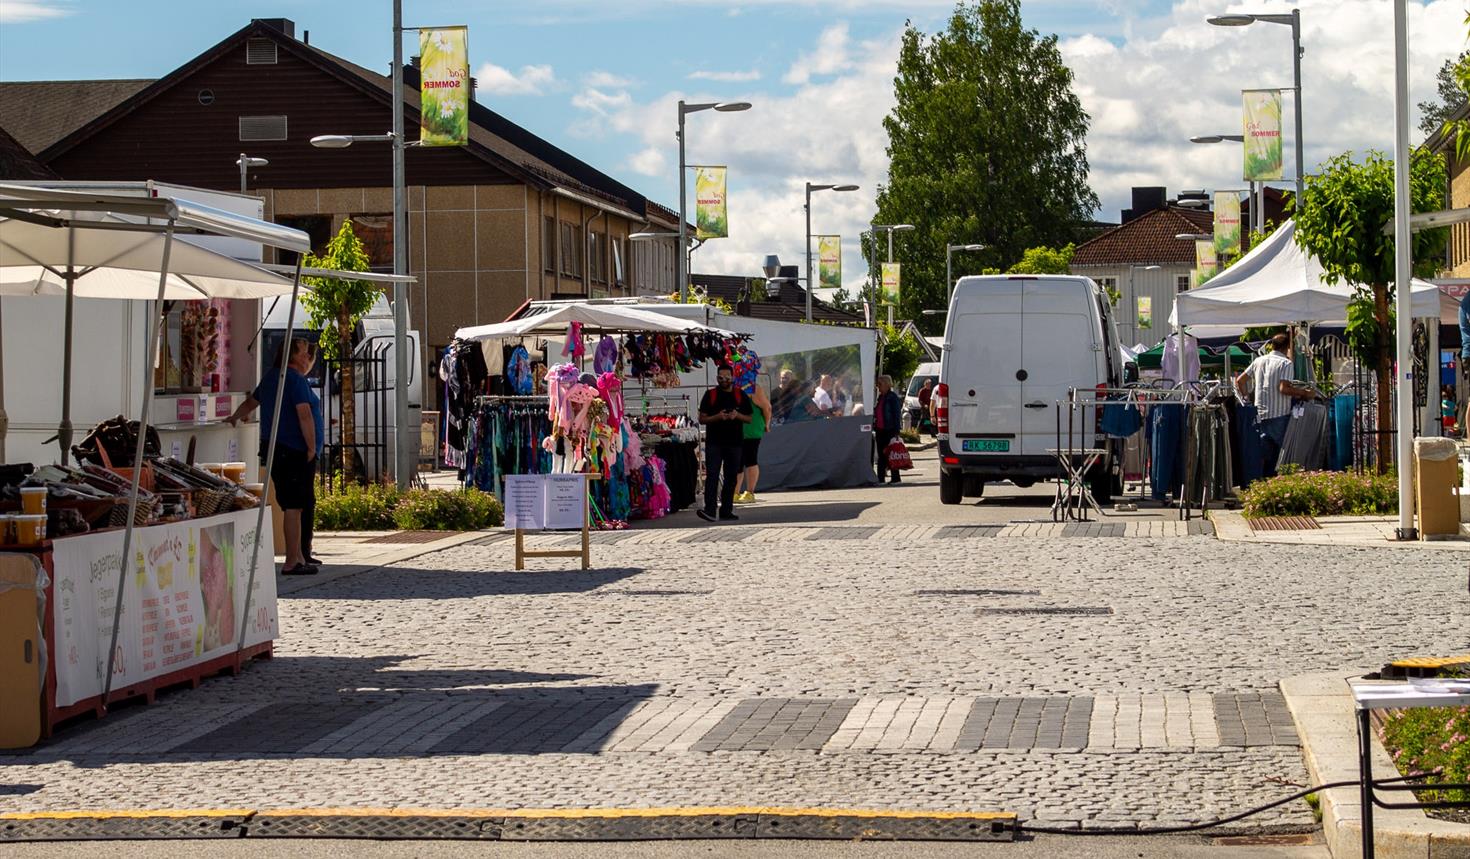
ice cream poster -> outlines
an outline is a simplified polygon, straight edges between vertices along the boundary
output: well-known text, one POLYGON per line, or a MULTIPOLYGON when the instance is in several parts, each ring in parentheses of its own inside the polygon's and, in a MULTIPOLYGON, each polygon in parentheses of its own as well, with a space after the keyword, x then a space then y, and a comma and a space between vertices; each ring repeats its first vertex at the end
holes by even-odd
MULTIPOLYGON (((263 530, 248 618, 244 615, 248 573, 255 532, 256 510, 247 510, 193 521, 136 529, 122 592, 122 609, 113 668, 113 689, 160 677, 232 652, 239 643, 243 623, 245 646, 272 640, 277 631, 274 561, 269 528, 263 530)), ((57 705, 63 706, 100 694, 108 664, 107 649, 111 639, 122 558, 122 531, 110 531, 55 540, 53 547, 57 598, 51 606, 56 628, 57 705)))

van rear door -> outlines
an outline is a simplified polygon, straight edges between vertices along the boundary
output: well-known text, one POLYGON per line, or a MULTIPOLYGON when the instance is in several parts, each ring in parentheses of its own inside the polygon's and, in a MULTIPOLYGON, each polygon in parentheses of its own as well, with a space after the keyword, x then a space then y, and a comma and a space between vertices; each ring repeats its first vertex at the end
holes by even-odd
POLYGON ((997 280, 986 282, 982 288, 965 290, 954 302, 948 331, 943 380, 949 387, 950 447, 957 452, 1010 456, 1017 453, 1023 385, 1016 375, 1021 366, 1023 281, 997 280))
MULTIPOLYGON (((1021 327, 1022 363, 1026 376, 1023 386, 1021 454, 1032 456, 1047 456, 1048 449, 1057 447, 1057 403, 1067 401, 1069 388, 1090 388, 1101 381, 1098 368, 1101 356, 1098 329, 1093 315, 1091 291, 1079 281, 1042 279, 1017 282, 1025 284, 1024 313, 1021 327)), ((1073 440, 1079 446, 1088 445, 1092 427, 1078 427, 1082 434, 1073 440)), ((1065 445, 1066 417, 1063 413, 1062 424, 1065 445)))

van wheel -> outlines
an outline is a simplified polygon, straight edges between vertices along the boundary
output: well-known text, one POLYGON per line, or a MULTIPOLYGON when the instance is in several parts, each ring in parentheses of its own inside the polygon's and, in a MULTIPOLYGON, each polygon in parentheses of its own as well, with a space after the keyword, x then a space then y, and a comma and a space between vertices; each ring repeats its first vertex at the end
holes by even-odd
POLYGON ((941 471, 939 481, 941 502, 946 505, 955 505, 962 502, 962 474, 946 471, 941 471))
POLYGON ((1029 488, 1035 485, 1036 481, 1034 478, 1026 477, 1016 477, 1011 479, 1012 484, 1018 488, 1029 488))
POLYGON ((963 481, 962 493, 965 498, 978 498, 983 497, 985 489, 985 480, 977 476, 966 476, 963 481))

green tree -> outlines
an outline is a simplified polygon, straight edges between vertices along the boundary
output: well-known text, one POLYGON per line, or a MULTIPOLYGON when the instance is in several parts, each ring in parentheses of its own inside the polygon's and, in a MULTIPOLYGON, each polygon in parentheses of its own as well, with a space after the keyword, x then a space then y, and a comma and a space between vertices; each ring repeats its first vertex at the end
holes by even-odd
POLYGON ((1010 272, 1020 274, 1069 274, 1071 262, 1075 252, 1075 245, 1070 243, 1059 249, 1047 247, 1038 247, 1028 248, 1022 255, 1020 261, 1010 267, 1010 272))
POLYGON ((924 356, 923 350, 908 329, 891 326, 881 321, 878 325, 880 335, 882 372, 893 377, 896 386, 911 376, 924 356))
POLYGON ((1432 138, 1455 111, 1466 105, 1467 95, 1464 80, 1470 70, 1470 52, 1462 52, 1458 57, 1446 60, 1436 75, 1437 97, 1417 104, 1421 114, 1419 126, 1427 142, 1432 142, 1432 138))
MULTIPOLYGON (((1352 339, 1363 352, 1360 357, 1377 372, 1379 427, 1392 425, 1392 369, 1394 341, 1389 307, 1394 295, 1395 245, 1393 234, 1385 234, 1382 227, 1394 218, 1394 162, 1375 150, 1356 163, 1349 152, 1332 158, 1317 176, 1307 176, 1303 193, 1295 212, 1296 240, 1307 252, 1318 258, 1330 283, 1346 281, 1357 289, 1360 302, 1370 302, 1377 332, 1364 331, 1364 308, 1349 312, 1357 330, 1352 339)), ((1446 178, 1444 158, 1422 147, 1413 151, 1410 161, 1410 202, 1413 213, 1444 209, 1446 178)), ((1412 240, 1413 274, 1422 277, 1434 276, 1448 242, 1445 228, 1415 232, 1412 240)), ((1391 461, 1392 440, 1386 435, 1378 436, 1378 468, 1383 472, 1391 461)))
MULTIPOLYGON (((355 326, 372 307, 380 290, 370 281, 310 277, 302 279, 311 289, 302 293, 301 301, 308 314, 308 326, 320 332, 320 354, 325 359, 341 360, 352 355, 352 336, 355 326)), ((369 270, 369 258, 362 243, 356 236, 349 217, 328 244, 324 256, 306 255, 306 267, 358 272, 369 270)), ((341 464, 343 476, 349 477, 355 474, 354 452, 355 436, 355 381, 351 366, 341 365, 340 377, 342 457, 341 464)))
POLYGON ((921 316, 920 309, 942 307, 947 297, 944 270, 946 244, 975 243, 987 245, 986 251, 955 254, 956 274, 1021 258, 1026 248, 1064 245, 1076 239, 1078 227, 1099 205, 1089 185, 1085 146, 1088 118, 1073 90, 1073 78, 1057 47, 1057 39, 1023 27, 1019 0, 987 0, 957 5, 944 30, 931 36, 909 23, 904 32, 894 85, 896 105, 883 122, 888 136, 889 175, 878 194, 876 222, 916 225, 896 247, 905 273, 901 315, 937 327, 938 318, 921 316))

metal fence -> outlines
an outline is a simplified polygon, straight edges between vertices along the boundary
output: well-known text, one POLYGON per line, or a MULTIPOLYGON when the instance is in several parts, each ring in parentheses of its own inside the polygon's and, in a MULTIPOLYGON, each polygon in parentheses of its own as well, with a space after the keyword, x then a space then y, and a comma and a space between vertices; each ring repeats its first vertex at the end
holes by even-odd
POLYGON ((392 347, 391 340, 374 345, 365 353, 325 362, 326 388, 323 405, 327 428, 324 455, 318 458, 318 479, 330 490, 345 482, 372 482, 381 480, 391 472, 392 443, 391 430, 393 394, 387 364, 387 353, 392 347), (345 475, 341 467, 344 447, 345 405, 341 382, 343 372, 352 374, 355 434, 351 446, 353 454, 353 472, 345 475))

